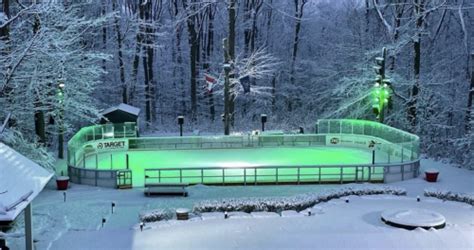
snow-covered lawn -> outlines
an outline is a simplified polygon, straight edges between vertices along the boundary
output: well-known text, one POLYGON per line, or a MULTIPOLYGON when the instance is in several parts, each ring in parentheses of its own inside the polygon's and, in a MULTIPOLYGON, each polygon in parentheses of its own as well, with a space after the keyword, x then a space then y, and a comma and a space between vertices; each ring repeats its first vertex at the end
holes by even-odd
MULTIPOLYGON (((173 210, 180 207, 192 208, 194 204, 207 200, 227 198, 252 197, 284 197, 307 193, 317 193, 341 187, 340 185, 260 186, 238 186, 210 187, 199 185, 189 188, 189 197, 144 197, 142 189, 122 190, 105 189, 78 185, 74 185, 67 191, 67 201, 63 203, 63 193, 50 186, 35 200, 34 207, 35 236, 37 249, 181 249, 192 248, 209 249, 248 248, 261 249, 290 248, 294 249, 311 248, 367 248, 378 249, 382 248, 415 249, 425 248, 446 249, 462 248, 474 249, 474 210, 471 205, 423 197, 424 190, 430 188, 467 193, 474 193, 474 172, 454 167, 430 160, 422 160, 422 168, 438 168, 440 172, 439 183, 428 183, 423 179, 423 175, 416 179, 389 185, 407 189, 407 197, 381 195, 369 196, 349 196, 349 203, 345 203, 344 198, 334 200, 316 205, 312 209, 312 216, 308 217, 306 211, 299 213, 292 211, 285 211, 282 215, 267 213, 246 214, 239 212, 232 214, 228 220, 223 219, 223 213, 205 214, 187 221, 172 220, 146 224, 142 233, 137 226, 139 213, 155 209, 166 209, 173 210), (409 209, 414 208, 430 209, 445 216, 448 225, 443 229, 426 231, 421 229, 412 231, 388 227, 380 219, 381 212, 391 208, 409 209), (117 203, 115 213, 111 214, 111 202, 117 203), (101 218, 106 218, 105 227, 101 228, 101 218), (421 202, 416 202, 416 196, 421 196, 421 202)), ((9 244, 12 249, 23 249, 23 238, 14 238, 9 240, 9 244)), ((23 233, 19 225, 13 232, 23 233)))
POLYGON ((185 222, 169 221, 156 223, 143 231, 126 229, 116 230, 101 230, 97 232, 69 232, 54 245, 54 249, 71 249, 71 243, 78 243, 85 242, 84 246, 95 249, 302 249, 309 248, 332 249, 337 248, 358 249, 381 249, 385 248, 412 249, 430 248, 435 249, 452 249, 459 248, 472 249, 474 245, 472 237, 474 224, 473 218, 474 212, 470 206, 452 202, 446 202, 430 199, 418 203, 411 197, 404 198, 389 196, 359 197, 351 195, 349 203, 345 203, 342 199, 331 201, 322 205, 316 205, 313 209, 313 215, 301 217, 283 217, 258 214, 252 214, 226 220, 222 217, 211 220, 194 220, 185 222), (385 208, 412 207, 431 209, 443 214, 447 217, 448 225, 445 229, 435 230, 428 230, 419 229, 412 231, 389 227, 380 220, 380 214, 385 208))

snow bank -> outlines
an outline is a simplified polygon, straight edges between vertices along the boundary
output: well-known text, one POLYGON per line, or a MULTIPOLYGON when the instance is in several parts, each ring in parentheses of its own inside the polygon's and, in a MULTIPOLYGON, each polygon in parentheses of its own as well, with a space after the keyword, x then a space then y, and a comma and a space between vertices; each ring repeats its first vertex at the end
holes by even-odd
POLYGON ((424 196, 429 197, 434 197, 439 199, 453 201, 466 203, 474 206, 474 196, 473 194, 469 194, 453 192, 444 190, 431 189, 427 189, 425 190, 424 191, 424 196))
POLYGON ((353 195, 361 196, 362 195, 377 195, 381 194, 402 195, 406 195, 405 189, 387 186, 380 186, 364 185, 359 187, 352 186, 334 190, 327 191, 320 194, 304 194, 291 197, 253 198, 241 198, 233 199, 213 200, 203 201, 198 203, 194 206, 193 211, 198 213, 209 212, 240 211, 248 213, 261 211, 274 212, 280 212, 286 210, 293 210, 300 211, 313 206, 321 202, 324 202, 346 196, 353 195))

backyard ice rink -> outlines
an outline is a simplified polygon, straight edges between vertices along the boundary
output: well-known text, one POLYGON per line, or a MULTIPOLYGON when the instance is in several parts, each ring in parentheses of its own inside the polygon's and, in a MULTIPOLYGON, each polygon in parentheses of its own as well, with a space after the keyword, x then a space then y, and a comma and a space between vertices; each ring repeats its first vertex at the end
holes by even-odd
MULTIPOLYGON (((227 198, 250 197, 284 197, 307 193, 319 193, 329 189, 341 188, 341 185, 301 185, 257 186, 210 186, 198 185, 189 188, 189 197, 158 197, 148 198, 143 196, 143 189, 120 190, 92 187, 73 184, 67 192, 67 201, 63 203, 63 193, 55 190, 52 184, 34 201, 34 220, 36 249, 297 249, 312 248, 329 249, 336 248, 357 249, 474 249, 474 210, 471 205, 423 197, 423 190, 430 188, 465 193, 474 193, 474 172, 430 160, 422 160, 422 169, 435 167, 440 170, 440 180, 436 183, 427 183, 421 174, 419 178, 390 184, 407 190, 407 196, 378 195, 374 196, 349 196, 349 203, 345 203, 343 198, 316 205, 312 208, 312 217, 304 216, 308 212, 287 214, 283 217, 270 213, 245 214, 241 213, 232 214, 230 219, 224 220, 221 214, 212 214, 186 221, 173 220, 147 224, 143 233, 138 228, 138 213, 159 208, 167 208, 171 210, 181 207, 190 208, 198 201, 227 198), (391 208, 426 208, 440 213, 446 217, 447 225, 445 229, 433 230, 416 229, 411 231, 386 226, 380 219, 380 212, 391 208), (116 212, 111 214, 111 202, 116 202, 116 212), (105 226, 101 227, 102 217, 107 219, 105 226), (421 196, 421 202, 416 202, 416 196, 421 196)), ((20 221, 8 242, 11 249, 23 249, 22 226, 20 221)), ((383 184, 362 184, 378 186, 383 184)))
MULTIPOLYGON (((133 173, 133 187, 143 187, 144 183, 145 169, 163 169, 178 168, 187 169, 186 174, 196 177, 183 178, 183 182, 193 183, 200 180, 201 170, 189 170, 189 168, 200 168, 225 167, 226 175, 239 177, 226 177, 227 182, 242 182, 243 168, 249 168, 247 179, 254 179, 251 167, 272 166, 305 166, 324 165, 341 166, 353 164, 363 165, 372 163, 372 150, 347 147, 311 147, 277 147, 222 149, 206 149, 164 150, 146 151, 136 150, 125 152, 107 152, 89 155, 84 162, 78 162, 79 166, 89 169, 105 170, 110 169, 126 169, 126 154, 129 154, 129 166, 133 173)), ((339 180, 340 172, 339 168, 322 168, 322 181, 330 181, 339 180)), ((280 180, 296 182, 297 168, 290 169, 288 168, 279 170, 280 180)), ((204 172, 212 177, 203 178, 205 183, 220 182, 222 178, 222 170, 209 170, 204 172)), ((266 170, 259 170, 260 180, 266 182, 274 182, 275 168, 266 170)), ((385 163, 389 161, 387 154, 381 151, 376 151, 375 158, 375 163, 385 163)), ((172 182, 179 182, 178 172, 165 172, 163 176, 172 182)), ((314 173, 319 169, 302 169, 301 174, 313 174, 310 178, 314 178, 314 173)), ((355 173, 353 168, 345 168, 343 174, 350 175, 355 173)), ((374 180, 383 176, 379 168, 374 173, 374 180)), ((400 159, 392 157, 391 161, 400 161, 400 159)), ((353 180, 353 176, 347 176, 347 180, 353 180)), ((369 177, 366 172, 364 178, 369 177)))

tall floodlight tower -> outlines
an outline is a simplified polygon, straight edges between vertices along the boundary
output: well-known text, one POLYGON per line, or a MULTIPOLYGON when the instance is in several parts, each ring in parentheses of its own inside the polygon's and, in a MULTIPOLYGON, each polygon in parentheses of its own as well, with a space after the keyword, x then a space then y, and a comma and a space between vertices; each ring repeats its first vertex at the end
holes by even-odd
POLYGON ((64 123, 64 108, 65 110, 64 97, 65 81, 61 76, 58 82, 58 86, 57 93, 59 105, 59 111, 57 115, 58 118, 57 121, 59 127, 58 140, 58 158, 63 159, 64 157, 64 147, 63 149, 64 143, 64 130, 65 132, 64 123))
POLYGON ((376 116, 376 118, 379 122, 383 123, 386 109, 392 109, 392 102, 391 98, 392 90, 392 84, 390 79, 388 79, 385 73, 386 67, 385 68, 387 53, 387 49, 383 47, 383 52, 382 57, 376 57, 376 66, 373 67, 375 71, 376 75, 374 86, 373 86, 371 95, 372 97, 372 108, 373 112, 376 116))

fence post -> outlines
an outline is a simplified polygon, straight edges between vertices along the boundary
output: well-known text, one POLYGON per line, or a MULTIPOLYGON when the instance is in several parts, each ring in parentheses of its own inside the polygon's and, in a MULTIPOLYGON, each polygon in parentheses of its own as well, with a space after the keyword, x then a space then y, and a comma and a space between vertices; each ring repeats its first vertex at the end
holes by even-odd
POLYGON ((126 157, 126 168, 128 171, 129 167, 129 155, 127 152, 126 157))
POLYGON ((404 156, 404 148, 402 143, 401 148, 402 146, 401 151, 401 161, 403 164, 404 156))
POLYGON ((402 182, 404 179, 404 166, 402 163, 401 167, 402 177, 402 182))
POLYGON ((113 155, 111 152, 110 156, 111 164, 110 165, 112 170, 113 168, 113 155))
POLYGON ((244 168, 244 184, 246 187, 247 182, 246 184, 246 168, 244 168))
POLYGON ((180 183, 182 183, 182 169, 179 170, 180 174, 180 183))
POLYGON ((342 185, 343 181, 343 167, 340 167, 340 182, 342 185))
POLYGON ((355 176, 354 180, 357 184, 358 180, 358 168, 356 165, 355 170, 355 176))
POLYGON ((368 168, 369 171, 367 172, 369 172, 368 177, 368 182, 372 181, 371 180, 371 176, 372 170, 370 166, 368 168))
POLYGON ((99 168, 98 164, 99 165, 98 157, 98 153, 95 154, 96 170, 97 169, 99 168))
POLYGON ((278 172, 278 167, 276 167, 276 184, 278 184, 278 174, 279 170, 278 172))
POLYGON ((204 170, 202 167, 201 169, 201 183, 204 184, 204 175, 203 172, 204 174, 204 170))
POLYGON ((222 169, 222 182, 224 186, 225 184, 225 172, 223 167, 222 169))
POLYGON ((321 173, 322 175, 321 171, 321 167, 319 167, 318 170, 319 174, 319 178, 318 176, 319 180, 318 179, 319 183, 320 185, 321 183, 321 173))
POLYGON ((300 184, 300 167, 297 167, 297 184, 300 184))
POLYGON ((258 177, 257 172, 257 168, 254 168, 254 185, 257 185, 257 175, 258 177))
POLYGON ((383 166, 383 183, 387 182, 386 181, 386 175, 389 170, 389 167, 387 166, 383 166))

